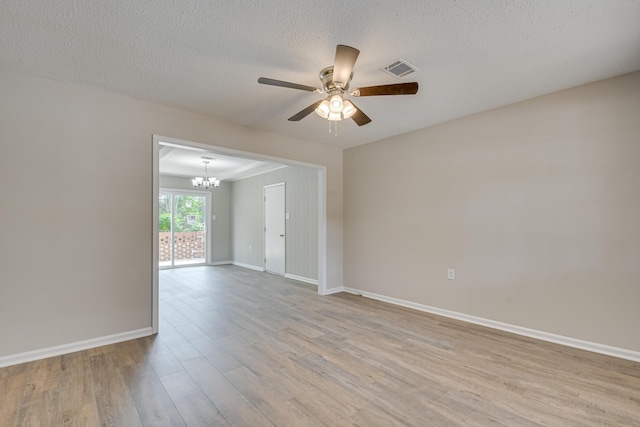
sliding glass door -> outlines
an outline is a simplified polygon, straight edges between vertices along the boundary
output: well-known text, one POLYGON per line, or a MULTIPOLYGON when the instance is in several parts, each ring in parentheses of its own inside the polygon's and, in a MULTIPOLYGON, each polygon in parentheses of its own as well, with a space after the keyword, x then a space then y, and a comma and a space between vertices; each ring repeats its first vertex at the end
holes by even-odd
POLYGON ((207 262, 208 233, 207 221, 209 209, 209 194, 198 192, 191 192, 176 190, 161 190, 159 197, 159 267, 169 267, 186 265, 203 264, 207 262))

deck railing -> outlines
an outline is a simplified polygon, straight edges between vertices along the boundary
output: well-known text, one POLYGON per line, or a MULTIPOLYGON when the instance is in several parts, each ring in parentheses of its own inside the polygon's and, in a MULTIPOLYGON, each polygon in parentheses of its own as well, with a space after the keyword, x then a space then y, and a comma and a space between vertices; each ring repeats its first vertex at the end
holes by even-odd
MULTIPOLYGON (((180 260, 201 259, 205 258, 205 248, 204 244, 205 238, 205 231, 193 231, 191 232, 175 232, 174 235, 175 242, 174 247, 175 252, 174 257, 175 260, 180 260)), ((159 262, 171 261, 171 232, 159 232, 159 262)))

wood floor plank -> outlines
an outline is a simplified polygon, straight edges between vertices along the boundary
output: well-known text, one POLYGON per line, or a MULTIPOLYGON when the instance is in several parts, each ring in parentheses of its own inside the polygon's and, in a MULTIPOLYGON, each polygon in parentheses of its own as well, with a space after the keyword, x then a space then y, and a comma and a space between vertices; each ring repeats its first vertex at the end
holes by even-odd
POLYGON ((98 420, 97 408, 95 402, 92 377, 89 361, 88 353, 84 352, 76 352, 61 356, 61 375, 58 387, 59 391, 58 413, 58 417, 56 425, 63 426, 79 426, 96 424, 98 420))
POLYGON ((360 408, 351 406, 343 403, 335 399, 340 399, 340 396, 332 397, 323 393, 319 393, 315 390, 310 390, 298 395, 291 400, 292 404, 308 417, 321 425, 330 426, 336 426, 347 425, 349 420, 357 413, 360 408))
POLYGON ((196 340, 192 342, 193 345, 219 372, 223 373, 229 370, 242 366, 242 363, 235 358, 223 348, 221 344, 207 337, 196 340))
POLYGON ((0 404, 0 420, 8 426, 12 426, 16 417, 27 379, 27 367, 31 364, 21 364, 0 369, 0 396, 2 396, 2 404, 0 404))
POLYGON ((273 425, 390 426, 640 426, 640 363, 583 351, 347 294, 318 297, 315 287, 278 276, 231 266, 205 266, 160 271, 160 334, 153 336, 0 369, 0 426, 132 426, 233 425, 268 426, 273 425))
POLYGON ((266 426, 273 427, 273 424, 269 421, 219 372, 204 358, 196 358, 184 362, 184 366, 186 370, 200 387, 204 393, 228 422, 231 426, 250 426, 255 427, 266 426))
POLYGON ((159 427, 168 426, 173 426, 177 427, 185 425, 183 420, 166 390, 157 375, 155 371, 150 364, 143 364, 134 366, 126 366, 121 369, 122 375, 128 386, 142 424, 145 426, 155 426, 159 427))
POLYGON ((267 382, 274 393, 286 400, 306 391, 309 387, 296 379, 280 365, 269 362, 258 349, 251 345, 243 344, 241 340, 233 339, 230 337, 226 337, 217 340, 226 350, 238 360, 242 362, 244 367, 248 368, 259 376, 261 380, 267 382))
POLYGON ((60 378, 61 370, 61 357, 54 357, 46 359, 40 360, 33 362, 28 370, 27 379, 23 393, 20 400, 20 405, 16 417, 16 424, 30 426, 49 425, 55 424, 57 420, 58 402, 58 393, 57 386, 60 378))
POLYGON ((200 426, 204 427, 217 426, 228 426, 229 424, 215 406, 205 395, 200 388, 193 380, 186 371, 182 371, 159 378, 183 419, 187 426, 200 426))
POLYGON ((243 394, 246 399, 250 402, 270 421, 276 426, 292 426, 290 427, 321 425, 316 423, 293 405, 279 396, 264 382, 246 367, 244 366, 228 371, 224 374, 225 378, 238 390, 243 394))
POLYGON ((147 356, 151 364, 159 377, 182 371, 183 367, 175 357, 173 353, 159 337, 155 337, 153 341, 150 344, 147 350, 147 356))
POLYGON ((122 377, 120 370, 121 366, 121 352, 116 351, 108 353, 102 354, 90 357, 90 363, 92 376, 94 384, 94 392, 99 418, 103 426, 120 426, 125 425, 133 427, 142 425, 141 421, 130 390, 128 386, 122 377))

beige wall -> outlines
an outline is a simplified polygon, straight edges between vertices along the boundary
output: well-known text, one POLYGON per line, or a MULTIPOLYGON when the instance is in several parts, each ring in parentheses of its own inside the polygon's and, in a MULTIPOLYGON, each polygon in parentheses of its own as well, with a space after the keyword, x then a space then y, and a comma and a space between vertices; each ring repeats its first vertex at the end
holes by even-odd
POLYGON ((148 327, 151 323, 152 249, 152 134, 160 135, 326 166, 327 170, 327 287, 342 286, 342 150, 287 137, 237 126, 212 118, 83 87, 65 84, 0 70, 0 357, 148 327))
POLYGON ((640 170, 640 72, 575 88, 345 151, 345 286, 445 309, 587 341, 640 351, 640 170), (447 268, 456 268, 456 281, 447 281, 447 268))

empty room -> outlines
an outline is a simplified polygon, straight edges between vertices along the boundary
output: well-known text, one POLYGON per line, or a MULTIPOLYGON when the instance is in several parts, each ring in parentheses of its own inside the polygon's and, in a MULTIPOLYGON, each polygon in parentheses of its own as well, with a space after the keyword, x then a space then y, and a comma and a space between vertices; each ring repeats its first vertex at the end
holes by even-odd
POLYGON ((513 1, 263 2, 4 0, 0 2, 0 426, 640 426, 640 2, 624 0, 513 1))

